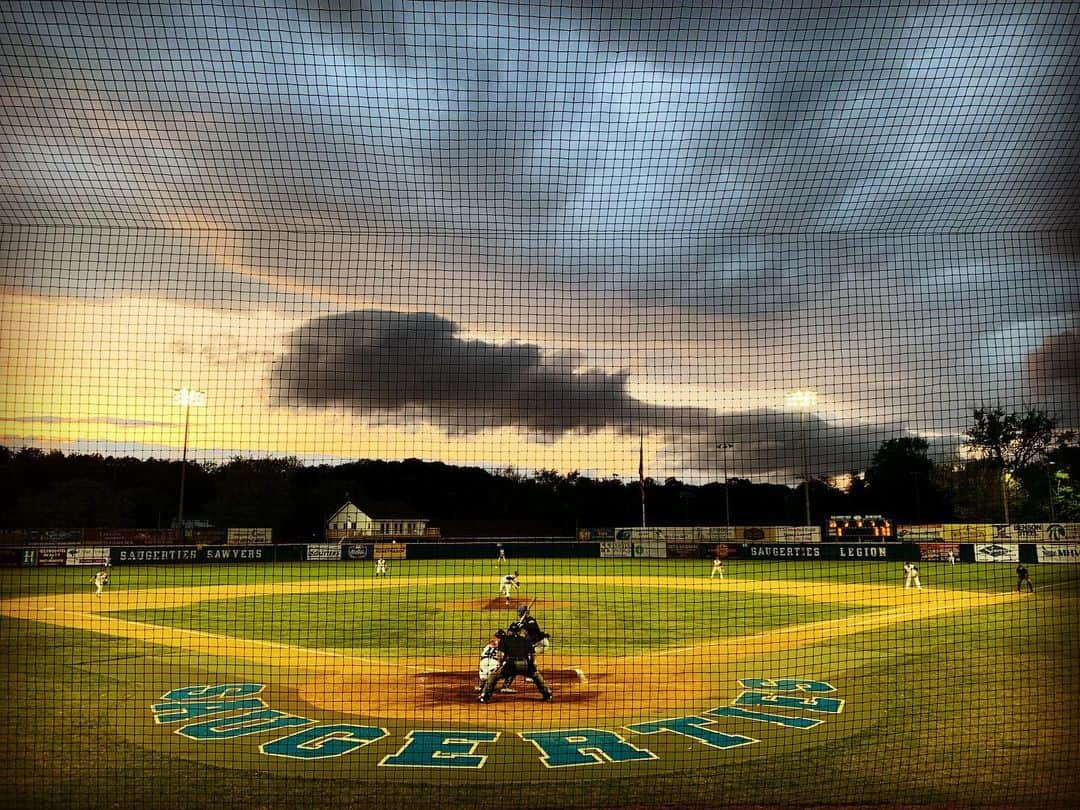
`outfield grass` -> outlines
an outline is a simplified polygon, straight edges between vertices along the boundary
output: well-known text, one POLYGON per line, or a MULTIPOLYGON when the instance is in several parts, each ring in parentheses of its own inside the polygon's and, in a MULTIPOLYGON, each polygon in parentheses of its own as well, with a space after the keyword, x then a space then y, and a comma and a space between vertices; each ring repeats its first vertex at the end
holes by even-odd
MULTIPOLYGON (((490 762, 492 778, 472 779, 444 772, 407 772, 369 767, 378 758, 359 752, 319 771, 261 757, 251 744, 199 746, 154 725, 147 707, 170 687, 244 679, 275 684, 271 706, 313 713, 288 693, 300 676, 267 666, 183 653, 171 646, 0 616, 0 652, 9 699, 0 704, 1 754, 6 764, 0 807, 267 807, 360 806, 374 797, 388 805, 470 807, 488 802, 527 807, 828 804, 1065 807, 1080 805, 1080 570, 1071 566, 1030 566, 1040 592, 967 611, 903 622, 794 649, 750 654, 736 671, 753 678, 768 673, 827 679, 847 702, 843 713, 811 733, 760 730, 760 745, 718 752, 666 733, 634 739, 664 760, 654 765, 537 771, 532 747, 506 733, 490 762)), ((823 591, 851 582, 899 587, 898 564, 729 562, 727 581, 711 590, 616 585, 617 577, 677 578, 693 584, 708 581, 707 561, 521 561, 525 597, 542 577, 593 576, 598 583, 546 583, 540 598, 570 603, 540 614, 560 651, 617 655, 683 646, 690 640, 739 638, 808 622, 866 617, 867 605, 753 592, 738 585, 782 580, 817 583, 823 591)), ((475 649, 512 611, 464 611, 440 607, 451 602, 494 595, 498 570, 493 562, 428 562, 394 561, 389 588, 207 599, 181 608, 158 608, 151 600, 115 615, 125 620, 320 649, 398 656, 419 633, 440 655, 475 649), (420 585, 409 582, 432 576, 461 578, 455 585, 420 585)), ((114 571, 113 593, 141 589, 349 580, 371 582, 369 564, 282 564, 246 566, 120 568, 114 571)), ((92 601, 89 568, 0 571, 2 598, 72 593, 92 601)), ((922 564, 924 586, 984 594, 1008 592, 1016 585, 1009 565, 922 564)), ((419 716, 416 725, 399 724, 378 750, 379 757, 400 748, 406 727, 425 728, 419 716)), ((716 685, 719 692, 738 693, 725 672, 716 685)), ((320 710, 319 721, 356 721, 320 710)), ((751 724, 731 726, 732 733, 751 733, 751 724)))

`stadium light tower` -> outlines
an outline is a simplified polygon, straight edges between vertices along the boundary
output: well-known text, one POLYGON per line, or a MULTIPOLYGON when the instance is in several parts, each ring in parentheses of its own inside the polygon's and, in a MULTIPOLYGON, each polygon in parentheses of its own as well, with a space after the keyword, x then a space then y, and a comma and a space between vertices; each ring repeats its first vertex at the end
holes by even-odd
POLYGON ((186 465, 189 429, 190 407, 203 407, 206 403, 206 396, 204 392, 186 388, 181 388, 174 391, 173 402, 184 408, 184 427, 182 461, 180 482, 178 516, 178 524, 181 542, 185 539, 184 516, 184 508, 186 465))
POLYGON ((723 465, 724 500, 725 514, 725 526, 730 526, 730 515, 729 484, 728 471, 729 467, 728 460, 728 452, 736 446, 732 443, 726 442, 722 442, 716 445, 716 448, 722 451, 723 465))
POLYGON ((810 478, 807 442, 807 416, 817 402, 817 393, 809 390, 796 390, 789 393, 786 401, 789 408, 800 411, 802 455, 804 478, 805 518, 807 527, 811 525, 811 513, 809 487, 810 478))

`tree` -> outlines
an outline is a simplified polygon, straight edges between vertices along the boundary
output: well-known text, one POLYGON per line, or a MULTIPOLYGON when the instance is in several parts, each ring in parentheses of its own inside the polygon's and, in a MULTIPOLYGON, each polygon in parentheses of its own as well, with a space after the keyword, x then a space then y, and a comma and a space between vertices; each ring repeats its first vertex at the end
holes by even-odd
POLYGON ((904 436, 884 441, 877 450, 865 475, 866 492, 870 502, 875 508, 899 521, 912 521, 925 520, 928 515, 940 516, 946 499, 934 480, 934 464, 928 456, 928 442, 920 437, 904 436))
POLYGON ((991 410, 980 408, 973 412, 974 425, 965 432, 964 446, 992 464, 996 468, 1001 494, 1002 510, 1005 524, 1010 522, 1008 489, 1010 478, 1014 478, 1018 471, 1044 457, 1055 444, 1072 438, 1070 433, 1057 434, 1055 420, 1045 412, 1038 410, 1029 410, 1026 414, 1006 413, 999 407, 991 410))

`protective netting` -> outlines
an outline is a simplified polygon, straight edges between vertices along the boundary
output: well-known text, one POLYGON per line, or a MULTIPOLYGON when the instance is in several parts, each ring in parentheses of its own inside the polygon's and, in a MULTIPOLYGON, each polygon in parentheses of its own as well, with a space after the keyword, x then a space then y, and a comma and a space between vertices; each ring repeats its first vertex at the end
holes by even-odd
POLYGON ((561 806, 891 803, 1073 805, 1077 804, 1077 574, 1080 551, 1080 451, 1068 430, 1080 428, 1080 166, 1077 130, 1080 19, 1073 3, 610 4, 268 2, 3 3, 0 11, 0 551, 4 656, 4 806, 222 806, 250 796, 265 806, 338 803, 366 790, 401 804, 561 806), (556 641, 538 662, 556 697, 547 707, 527 682, 479 706, 472 680, 480 649, 524 601, 556 641), (1018 599, 1021 566, 1031 569, 1040 600, 1018 599), (255 711, 243 735, 209 721, 255 711), (500 599, 501 578, 521 566, 520 590, 500 599), (915 563, 926 588, 903 588, 915 563), (89 579, 108 562, 100 598, 89 579))

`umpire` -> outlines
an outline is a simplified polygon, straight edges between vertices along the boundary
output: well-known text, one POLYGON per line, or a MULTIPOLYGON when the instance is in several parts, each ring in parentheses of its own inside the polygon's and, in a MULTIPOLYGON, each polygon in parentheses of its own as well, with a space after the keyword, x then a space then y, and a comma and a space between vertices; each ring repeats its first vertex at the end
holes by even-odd
POLYGON ((488 703, 499 679, 512 678, 517 675, 529 677, 536 686, 545 702, 552 700, 552 693, 536 668, 534 659, 535 653, 534 646, 524 634, 521 628, 512 625, 511 630, 503 637, 499 649, 503 656, 502 666, 489 676, 485 682, 478 699, 482 703, 488 703))

